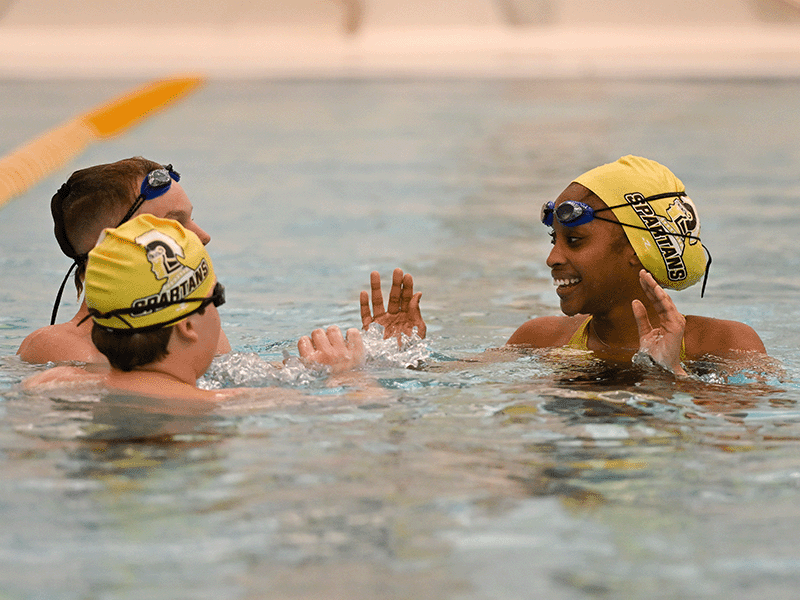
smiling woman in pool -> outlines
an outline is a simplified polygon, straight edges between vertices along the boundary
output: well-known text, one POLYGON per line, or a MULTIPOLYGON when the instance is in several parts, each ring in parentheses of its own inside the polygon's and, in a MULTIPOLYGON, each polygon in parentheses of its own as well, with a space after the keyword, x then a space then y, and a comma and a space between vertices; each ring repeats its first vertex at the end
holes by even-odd
POLYGON ((677 373, 683 373, 682 358, 696 359, 707 355, 729 357, 745 351, 765 352, 764 345, 755 331, 743 323, 706 317, 680 314, 664 289, 683 289, 703 279, 709 265, 700 238, 700 223, 694 203, 687 196, 682 182, 665 167, 654 161, 627 155, 615 162, 595 168, 576 179, 556 199, 542 207, 542 222, 552 228, 553 247, 547 259, 564 316, 535 318, 522 325, 508 340, 508 345, 528 347, 548 347, 567 346, 612 355, 631 356, 641 348, 662 365, 677 373))
MULTIPOLYGON (((710 262, 700 238, 700 222, 695 205, 687 195, 683 184, 667 167, 646 158, 626 156, 613 163, 600 166, 578 177, 552 202, 546 202, 541 211, 541 222, 550 227, 553 247, 547 259, 564 315, 533 318, 519 327, 507 342, 507 346, 534 348, 568 347, 592 351, 608 359, 629 360, 641 350, 663 367, 679 375, 686 374, 681 362, 708 356, 731 358, 746 352, 766 353, 762 340, 752 328, 740 322, 680 314, 664 288, 682 290, 703 279, 703 292, 710 262)), ((412 305, 414 319, 404 325, 408 332, 415 325, 424 337, 425 328, 419 310, 419 294, 414 295, 409 274, 408 292, 401 290, 403 273, 394 276, 391 297, 395 306, 412 305)), ((382 313, 380 278, 372 273, 372 304, 376 316, 382 313)), ((366 330, 372 320, 368 292, 361 292, 362 324, 366 330)))

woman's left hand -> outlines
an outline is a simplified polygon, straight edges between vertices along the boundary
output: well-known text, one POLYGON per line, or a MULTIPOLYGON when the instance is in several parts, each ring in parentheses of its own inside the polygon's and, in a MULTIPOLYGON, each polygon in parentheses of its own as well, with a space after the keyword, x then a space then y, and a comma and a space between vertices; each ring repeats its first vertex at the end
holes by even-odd
POLYGON ((639 351, 645 353, 661 366, 680 376, 685 376, 686 373, 681 363, 681 351, 686 323, 685 318, 677 309, 670 297, 649 272, 643 269, 639 273, 640 283, 648 299, 658 315, 659 321, 656 327, 651 324, 645 306, 637 299, 632 301, 632 307, 637 324, 640 342, 640 347, 639 351))

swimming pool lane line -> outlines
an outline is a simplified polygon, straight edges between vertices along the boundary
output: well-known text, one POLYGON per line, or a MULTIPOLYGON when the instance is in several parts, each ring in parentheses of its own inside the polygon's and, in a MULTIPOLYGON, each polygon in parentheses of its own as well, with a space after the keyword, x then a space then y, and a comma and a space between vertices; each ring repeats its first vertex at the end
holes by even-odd
POLYGON ((0 208, 13 198, 23 193, 39 181, 83 152, 91 143, 120 134, 143 120, 186 96, 204 82, 203 77, 181 77, 156 80, 128 92, 48 131, 0 159, 0 208))

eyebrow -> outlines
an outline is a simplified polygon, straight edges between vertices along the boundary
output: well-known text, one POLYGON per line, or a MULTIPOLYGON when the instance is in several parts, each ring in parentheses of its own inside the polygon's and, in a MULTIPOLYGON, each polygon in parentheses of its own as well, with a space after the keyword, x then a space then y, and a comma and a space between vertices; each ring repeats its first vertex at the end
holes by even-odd
POLYGON ((166 214, 166 218, 175 220, 180 221, 180 218, 185 217, 191 220, 191 212, 182 210, 171 210, 166 214))

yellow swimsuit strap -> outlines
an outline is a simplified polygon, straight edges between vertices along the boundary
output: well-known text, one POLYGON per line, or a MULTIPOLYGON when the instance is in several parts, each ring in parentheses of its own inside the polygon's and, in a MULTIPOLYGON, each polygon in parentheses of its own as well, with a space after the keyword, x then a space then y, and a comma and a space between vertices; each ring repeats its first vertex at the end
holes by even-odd
POLYGON ((568 341, 566 347, 579 350, 588 350, 588 326, 592 318, 590 315, 578 328, 568 341))
MULTIPOLYGON (((588 327, 592 318, 590 315, 578 328, 569 340, 565 346, 566 347, 579 350, 588 350, 588 339, 589 331, 588 327)), ((681 346, 680 359, 682 363, 686 358, 685 338, 681 341, 681 346)))

